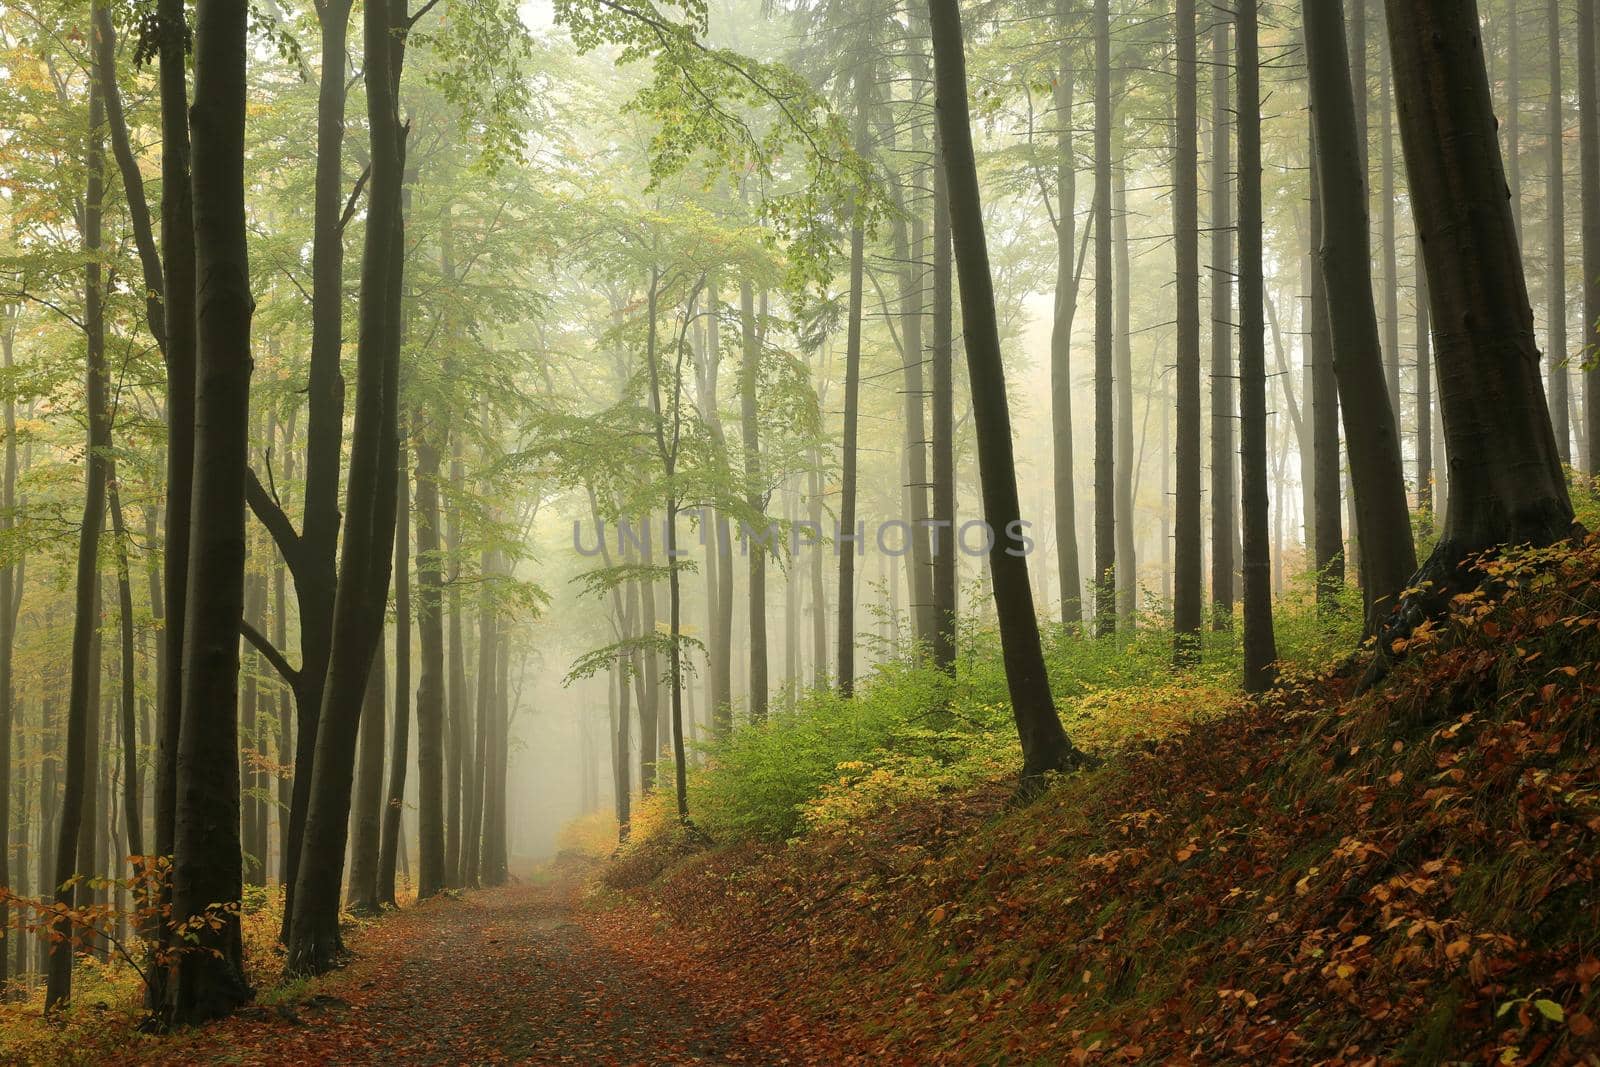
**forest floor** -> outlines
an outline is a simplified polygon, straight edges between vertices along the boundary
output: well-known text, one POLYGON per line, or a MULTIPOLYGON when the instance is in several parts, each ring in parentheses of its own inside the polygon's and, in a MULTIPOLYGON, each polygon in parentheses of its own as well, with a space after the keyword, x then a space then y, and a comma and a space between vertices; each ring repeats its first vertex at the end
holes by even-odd
POLYGON ((787 1064, 844 1062, 803 1020, 772 1004, 748 1003, 730 979, 684 943, 633 922, 621 912, 579 909, 578 900, 589 862, 568 858, 524 882, 401 910, 361 929, 350 942, 355 957, 348 966, 322 979, 262 994, 261 1002, 175 1046, 153 1047, 143 1061, 232 1064, 480 1063, 585 1064, 787 1064))

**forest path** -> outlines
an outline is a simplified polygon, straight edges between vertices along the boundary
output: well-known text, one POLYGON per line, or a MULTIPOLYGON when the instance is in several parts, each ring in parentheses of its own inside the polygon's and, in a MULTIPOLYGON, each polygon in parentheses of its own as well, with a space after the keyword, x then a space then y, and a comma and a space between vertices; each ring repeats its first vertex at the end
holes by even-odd
POLYGON ((841 1062, 840 1057, 817 1050, 817 1034, 803 1034, 804 1024, 771 1006, 749 1007, 728 978, 692 950, 651 932, 640 934, 619 913, 578 911, 579 872, 568 870, 523 883, 403 909, 358 932, 351 940, 356 959, 292 1001, 255 1006, 199 1036, 183 1053, 184 1061, 232 1064, 468 1064, 505 1062, 539 1064, 785 1064, 841 1062))

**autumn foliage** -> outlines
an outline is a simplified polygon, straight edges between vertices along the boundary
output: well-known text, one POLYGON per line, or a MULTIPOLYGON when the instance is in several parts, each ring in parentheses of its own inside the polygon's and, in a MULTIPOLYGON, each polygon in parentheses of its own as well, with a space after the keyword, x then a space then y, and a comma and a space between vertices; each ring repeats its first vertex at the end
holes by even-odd
POLYGON ((1600 906, 1600 751, 1595 744, 1600 688, 1600 542, 1509 555, 1481 566, 1482 589, 1451 600, 1448 615, 1415 631, 1383 686, 1352 697, 1360 662, 1295 675, 1266 699, 1113 749, 1104 770, 1062 782, 1025 810, 1008 809, 1009 780, 908 801, 780 843, 745 836, 707 852, 664 833, 638 844, 609 869, 601 901, 668 919, 771 996, 800 999, 815 1017, 852 1030, 867 1062, 1436 1062, 1559 1063, 1593 1059, 1597 1042, 1600 906))

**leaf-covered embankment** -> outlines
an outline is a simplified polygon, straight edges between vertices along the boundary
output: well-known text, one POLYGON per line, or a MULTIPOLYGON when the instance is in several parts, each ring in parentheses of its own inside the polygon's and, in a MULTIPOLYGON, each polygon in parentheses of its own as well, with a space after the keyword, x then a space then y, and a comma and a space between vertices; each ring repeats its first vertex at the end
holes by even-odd
POLYGON ((1596 1054, 1594 983, 1600 976, 1600 750, 1595 743, 1600 681, 1600 545, 1554 549, 1494 565, 1491 586, 1505 595, 1457 597, 1448 618, 1418 630, 1391 680, 1358 699, 1331 673, 1298 676, 1266 702, 1197 721, 1161 740, 1122 746, 1099 772, 1065 781, 1025 810, 1007 810, 1008 781, 915 800, 778 845, 749 838, 701 852, 659 833, 627 850, 606 869, 600 905, 636 909, 693 931, 711 954, 759 987, 853 1030, 868 1057, 934 1062, 1095 1060, 1368 1061, 1572 1062, 1596 1054))

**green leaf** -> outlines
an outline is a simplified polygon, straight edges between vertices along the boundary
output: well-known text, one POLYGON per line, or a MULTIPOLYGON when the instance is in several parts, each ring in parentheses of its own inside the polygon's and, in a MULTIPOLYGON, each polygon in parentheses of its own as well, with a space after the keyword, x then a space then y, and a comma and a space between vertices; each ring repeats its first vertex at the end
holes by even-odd
POLYGON ((1561 1005, 1551 1000, 1541 998, 1533 1001, 1534 1008, 1545 1018, 1554 1023, 1563 1023, 1566 1015, 1561 1005))

